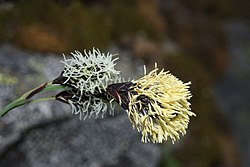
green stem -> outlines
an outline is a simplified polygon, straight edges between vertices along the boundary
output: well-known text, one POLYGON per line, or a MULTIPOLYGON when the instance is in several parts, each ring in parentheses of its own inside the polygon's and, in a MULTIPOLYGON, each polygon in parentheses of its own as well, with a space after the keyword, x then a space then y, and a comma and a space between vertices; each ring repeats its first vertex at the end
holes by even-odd
POLYGON ((11 110, 17 107, 30 103, 38 102, 42 101, 51 100, 55 100, 55 98, 54 96, 50 97, 45 97, 37 99, 32 100, 31 98, 35 95, 42 93, 48 92, 49 91, 62 90, 66 90, 67 88, 67 87, 59 85, 53 85, 52 82, 48 82, 50 83, 45 83, 27 92, 21 96, 21 97, 7 105, 0 113, 0 117, 2 117, 6 114, 11 110))
POLYGON ((30 103, 38 102, 51 100, 55 100, 56 99, 55 96, 51 96, 51 97, 40 98, 35 100, 32 100, 30 103))

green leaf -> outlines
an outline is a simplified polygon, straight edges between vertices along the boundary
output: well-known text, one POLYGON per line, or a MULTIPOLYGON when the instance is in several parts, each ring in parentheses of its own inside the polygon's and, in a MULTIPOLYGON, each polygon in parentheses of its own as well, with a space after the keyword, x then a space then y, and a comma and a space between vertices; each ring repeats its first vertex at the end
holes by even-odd
POLYGON ((11 110, 15 108, 23 105, 27 103, 29 103, 30 100, 22 99, 24 98, 20 98, 16 100, 7 105, 0 113, 1 118, 2 117, 6 114, 11 110))

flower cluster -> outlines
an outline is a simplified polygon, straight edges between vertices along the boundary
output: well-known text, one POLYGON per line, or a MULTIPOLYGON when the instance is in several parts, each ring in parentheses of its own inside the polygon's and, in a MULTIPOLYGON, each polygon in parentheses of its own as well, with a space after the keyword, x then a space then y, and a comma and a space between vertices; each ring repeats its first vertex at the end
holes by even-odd
POLYGON ((73 87, 77 89, 81 95, 88 93, 94 94, 95 91, 101 92, 106 89, 107 85, 111 83, 116 82, 120 80, 120 71, 115 70, 115 62, 118 58, 113 59, 114 55, 107 53, 106 55, 100 52, 100 50, 93 48, 93 52, 84 50, 84 56, 81 52, 77 51, 71 53, 72 57, 67 60, 64 54, 64 61, 61 62, 64 64, 64 69, 61 75, 63 78, 62 84, 73 87))
POLYGON ((188 125, 190 117, 196 115, 190 111, 190 104, 188 101, 192 96, 189 90, 190 82, 184 83, 168 72, 164 72, 164 70, 158 73, 156 68, 147 75, 135 81, 117 84, 113 84, 109 86, 107 90, 110 94, 122 107, 126 109, 129 118, 134 128, 135 128, 142 133, 142 142, 146 142, 151 141, 154 143, 161 143, 169 138, 171 139, 173 143, 180 138, 180 134, 185 135, 188 125))
POLYGON ((71 88, 71 89, 60 93, 56 96, 58 100, 65 102, 71 105, 73 115, 74 114, 79 114, 81 119, 84 115, 84 119, 93 115, 95 115, 96 118, 101 111, 104 114, 107 110, 109 108, 113 111, 112 105, 108 106, 109 103, 107 103, 108 99, 105 92, 107 85, 116 82, 120 81, 120 71, 115 70, 115 62, 118 58, 113 59, 114 55, 101 53, 98 49, 93 48, 92 52, 84 50, 84 55, 78 51, 71 53, 72 57, 68 59, 64 56, 64 61, 61 62, 64 64, 64 69, 59 77, 54 80, 52 84, 58 84, 65 85, 71 88))
POLYGON ((84 119, 93 115, 97 117, 100 112, 105 113, 109 107, 112 112, 113 106, 107 105, 114 101, 127 111, 128 117, 134 128, 136 128, 142 135, 141 141, 144 142, 152 141, 154 143, 162 143, 170 138, 173 143, 180 138, 180 134, 185 135, 189 123, 190 117, 195 115, 191 110, 189 100, 192 96, 189 89, 190 82, 184 83, 170 73, 163 70, 158 73, 158 69, 156 68, 146 75, 146 69, 144 77, 130 82, 120 82, 120 72, 114 69, 115 63, 111 53, 106 55, 93 48, 93 51, 85 52, 85 56, 79 52, 71 53, 73 57, 69 59, 63 58, 64 69, 62 73, 53 83, 67 86, 71 88, 56 95, 56 99, 67 103, 71 105, 73 115, 74 114, 79 114, 81 119, 84 115, 84 119))
POLYGON ((128 116, 134 127, 136 127, 142 134, 142 141, 146 142, 151 140, 153 143, 157 142, 161 142, 168 139, 169 136, 172 140, 172 143, 179 139, 179 134, 185 135, 188 125, 190 116, 195 116, 195 114, 190 111, 190 104, 188 101, 192 96, 189 90, 190 82, 184 83, 171 74, 162 70, 161 72, 157 73, 157 68, 138 80, 133 82, 135 84, 130 89, 129 97, 130 101, 128 111, 128 116))

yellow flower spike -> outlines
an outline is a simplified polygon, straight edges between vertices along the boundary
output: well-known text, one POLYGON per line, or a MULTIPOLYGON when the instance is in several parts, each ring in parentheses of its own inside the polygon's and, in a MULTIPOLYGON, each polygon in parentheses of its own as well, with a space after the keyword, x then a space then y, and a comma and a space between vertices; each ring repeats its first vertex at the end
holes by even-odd
POLYGON ((129 119, 134 127, 140 131, 142 135, 141 141, 144 142, 152 141, 154 143, 161 143, 169 138, 171 139, 173 143, 180 139, 180 134, 185 135, 188 125, 190 117, 196 115, 191 110, 190 105, 191 105, 188 101, 192 96, 189 90, 189 86, 192 82, 184 83, 180 80, 171 74, 167 71, 162 70, 157 74, 158 69, 156 68, 150 72, 150 73, 135 81, 132 81, 133 84, 129 88, 128 94, 129 100, 127 111, 129 119))

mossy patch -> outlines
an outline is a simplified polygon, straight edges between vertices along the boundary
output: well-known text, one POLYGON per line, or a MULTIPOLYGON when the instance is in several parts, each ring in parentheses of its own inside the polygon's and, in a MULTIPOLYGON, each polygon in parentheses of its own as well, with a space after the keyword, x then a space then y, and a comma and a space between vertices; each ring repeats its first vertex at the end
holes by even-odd
POLYGON ((18 81, 18 79, 16 77, 8 75, 5 74, 0 72, 0 84, 7 85, 13 85, 17 83, 18 81))

